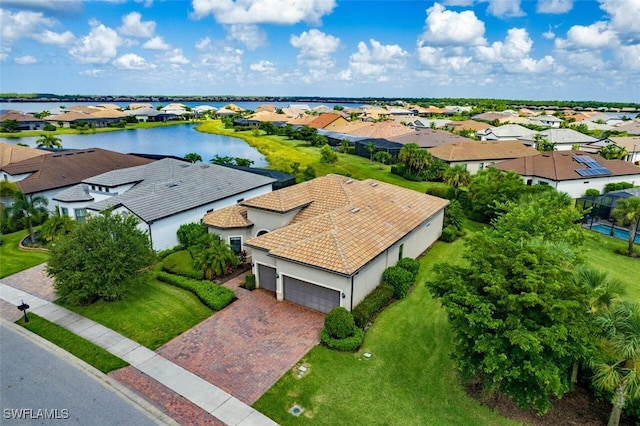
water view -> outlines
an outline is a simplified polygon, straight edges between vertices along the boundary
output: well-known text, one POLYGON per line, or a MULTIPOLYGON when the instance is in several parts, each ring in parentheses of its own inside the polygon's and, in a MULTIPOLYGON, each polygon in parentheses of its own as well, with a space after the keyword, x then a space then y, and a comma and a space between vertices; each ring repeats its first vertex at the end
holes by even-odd
MULTIPOLYGON (((254 166, 259 167, 268 165, 266 159, 254 148, 250 146, 242 139, 199 132, 195 130, 196 124, 184 124, 172 126, 144 129, 126 130, 102 133, 78 135, 54 134, 61 139, 64 148, 73 149, 89 148, 96 147, 124 153, 136 153, 166 155, 181 157, 193 152, 200 154, 203 160, 207 162, 216 155, 246 158, 254 161, 254 166)), ((23 143, 35 148, 38 137, 22 137, 20 138, 0 138, 0 141, 14 144, 23 143)))

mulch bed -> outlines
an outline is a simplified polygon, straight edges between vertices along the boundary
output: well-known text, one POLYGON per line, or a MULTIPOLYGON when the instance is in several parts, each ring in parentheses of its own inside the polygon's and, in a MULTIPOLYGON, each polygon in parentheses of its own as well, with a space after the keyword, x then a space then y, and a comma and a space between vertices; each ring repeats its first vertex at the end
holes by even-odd
POLYGON ((230 274, 223 277, 217 278, 216 277, 214 281, 219 284, 223 284, 232 279, 246 272, 251 270, 251 268, 250 264, 246 264, 248 265, 238 267, 230 274))

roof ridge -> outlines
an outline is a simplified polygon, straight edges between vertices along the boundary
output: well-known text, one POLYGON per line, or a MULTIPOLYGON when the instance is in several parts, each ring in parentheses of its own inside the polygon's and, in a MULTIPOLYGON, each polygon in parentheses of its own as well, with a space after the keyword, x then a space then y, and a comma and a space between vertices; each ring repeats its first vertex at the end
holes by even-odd
MULTIPOLYGON (((342 247, 339 243, 337 236, 337 223, 335 222, 334 215, 337 210, 333 210, 333 211, 329 213, 329 218, 333 226, 332 227, 331 235, 334 241, 335 246, 338 254, 343 264, 343 269, 351 275, 352 271, 350 265, 342 247)), ((353 203, 349 207, 353 208, 353 203)))

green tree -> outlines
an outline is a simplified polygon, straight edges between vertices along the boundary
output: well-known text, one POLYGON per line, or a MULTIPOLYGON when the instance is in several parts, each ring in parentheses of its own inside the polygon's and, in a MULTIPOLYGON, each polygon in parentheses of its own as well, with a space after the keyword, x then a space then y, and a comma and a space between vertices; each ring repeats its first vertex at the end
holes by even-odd
POLYGON ((616 159, 621 160, 625 158, 628 153, 625 147, 623 147, 613 144, 608 144, 599 150, 598 153, 600 156, 608 160, 612 160, 616 159))
POLYGON ((29 196, 22 192, 19 191, 14 194, 12 203, 7 209, 9 215, 14 223, 21 223, 24 227, 28 229, 29 235, 29 240, 32 244, 34 241, 34 236, 33 225, 34 221, 40 222, 49 215, 46 208, 48 201, 45 197, 39 196, 29 196))
POLYGON ((268 121, 260 122, 259 129, 264 131, 268 135, 274 135, 278 133, 278 127, 273 123, 268 121))
POLYGON ((200 154, 193 152, 191 153, 189 153, 184 156, 184 159, 192 163, 202 162, 202 157, 200 154))
POLYGON ((51 115, 50 111, 46 110, 39 112, 33 114, 35 118, 42 119, 43 119, 51 115))
POLYGON ((205 240, 208 233, 208 229, 207 226, 201 223, 191 222, 193 223, 182 224, 178 229, 176 234, 179 242, 184 248, 189 248, 197 246, 202 245, 205 240))
POLYGON ((369 141, 365 146, 365 148, 369 151, 370 155, 370 162, 374 161, 373 160, 373 156, 376 150, 376 146, 374 142, 373 141, 369 141))
POLYGON ((291 170, 291 172, 294 176, 299 174, 300 172, 300 163, 298 162, 292 162, 290 166, 291 170))
POLYGON ((61 215, 58 206, 56 206, 55 213, 44 222, 40 230, 42 237, 48 242, 54 242, 72 231, 79 222, 75 221, 70 217, 65 215, 61 215))
POLYGON ((6 180, 2 179, 1 181, 0 179, 0 197, 14 198, 15 193, 19 191, 19 189, 16 183, 6 180))
POLYGON ((324 144, 320 150, 321 158, 321 162, 329 164, 333 164, 337 162, 338 161, 338 157, 337 155, 331 147, 327 144, 324 144))
POLYGON ((527 192, 527 187, 524 183, 521 176, 511 171, 504 172, 494 167, 490 167, 479 172, 473 176, 469 184, 469 198, 472 204, 472 211, 476 219, 483 222, 488 222, 497 216, 498 212, 498 204, 502 204, 508 201, 516 201, 523 193, 527 192))
POLYGON ((556 144, 549 141, 548 138, 544 137, 541 133, 537 133, 534 135, 534 139, 536 143, 536 149, 540 152, 549 152, 557 150, 556 144))
POLYGON ((310 165, 306 167, 303 173, 303 180, 306 181, 311 180, 316 178, 316 173, 315 169, 311 166, 310 165))
POLYGON ((342 140, 340 143, 340 152, 343 153, 348 153, 349 151, 350 143, 346 140, 342 140))
POLYGON ((153 261, 155 257, 147 234, 137 228, 138 220, 132 215, 126 217, 108 212, 89 217, 87 221, 79 224, 70 234, 61 237, 51 249, 49 262, 46 269, 49 276, 53 277, 56 291, 62 301, 71 304, 79 304, 90 303, 98 299, 109 301, 121 299, 126 296, 127 290, 131 285, 135 285, 136 279, 153 261))
POLYGON ((211 164, 224 165, 234 165, 235 161, 233 157, 227 156, 221 156, 217 154, 213 157, 213 158, 209 160, 211 164))
POLYGON ((344 110, 344 107, 340 105, 334 105, 333 110, 337 111, 341 111, 344 110))
POLYGON ((455 189, 455 199, 457 199, 459 194, 459 190, 460 186, 467 186, 471 180, 471 176, 464 166, 460 165, 454 165, 446 170, 443 177, 445 183, 455 189))
POLYGON ((610 310, 603 311, 596 319, 596 324, 602 331, 601 351, 600 356, 592 361, 592 367, 594 372, 593 383, 597 388, 612 392, 612 401, 613 406, 607 426, 618 426, 622 410, 627 402, 640 399, 640 304, 626 301, 617 304, 610 310))
POLYGON ((4 132, 13 133, 17 132, 19 127, 19 124, 17 120, 10 119, 8 120, 4 120, 2 123, 2 128, 4 132))
POLYGON ((399 152, 398 156, 398 160, 403 163, 408 173, 416 176, 420 176, 425 168, 427 168, 433 161, 431 154, 414 143, 410 143, 403 146, 399 152))
POLYGON ((254 163, 254 161, 249 159, 239 157, 235 157, 234 160, 234 162, 236 166, 247 167, 251 167, 254 163))
POLYGON ((229 267, 234 267, 238 265, 240 261, 238 257, 227 243, 222 240, 219 236, 212 234, 206 234, 203 245, 197 252, 194 257, 194 268, 203 271, 207 279, 211 280, 217 277, 225 275, 229 267))
POLYGON ((625 199, 621 199, 617 202, 617 206, 613 211, 613 216, 618 220, 622 221, 624 224, 629 226, 628 254, 632 256, 634 241, 640 220, 640 197, 630 197, 625 199))
POLYGON ((42 147, 47 148, 62 148, 61 139, 51 134, 42 134, 36 141, 37 147, 40 148, 42 147))
POLYGON ((374 160, 379 162, 383 164, 387 164, 391 161, 392 157, 392 156, 389 152, 383 151, 379 151, 374 154, 374 160))

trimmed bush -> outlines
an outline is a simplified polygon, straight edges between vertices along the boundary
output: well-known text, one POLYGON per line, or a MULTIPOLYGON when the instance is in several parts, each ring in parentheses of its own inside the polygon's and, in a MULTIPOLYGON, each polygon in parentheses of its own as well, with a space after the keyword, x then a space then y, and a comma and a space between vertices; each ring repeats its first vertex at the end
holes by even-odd
POLYGON ((388 268, 384 271, 382 276, 383 282, 390 284, 394 289, 394 297, 398 299, 404 298, 407 294, 409 289, 413 283, 413 279, 412 274, 404 269, 397 266, 393 266, 388 268))
POLYGON ((324 329, 333 339, 344 339, 353 335, 356 329, 353 317, 348 310, 343 307, 336 307, 327 313, 324 323, 324 329))
POLYGON ((371 319, 377 313, 390 303, 393 298, 394 292, 393 287, 386 283, 382 283, 377 287, 358 304, 351 312, 357 327, 364 329, 367 324, 371 319))
POLYGON ((256 287, 256 278, 255 274, 251 273, 250 273, 246 275, 245 283, 244 284, 244 288, 247 290, 253 291, 256 287))
POLYGON ((227 288, 209 281, 196 280, 175 275, 164 272, 158 272, 156 276, 158 280, 181 288, 192 292, 200 299, 203 304, 214 310, 218 311, 225 307, 235 299, 235 295, 233 291, 227 288))
POLYGON ((592 188, 593 189, 587 189, 585 193, 585 196, 589 197, 598 196, 600 195, 600 191, 592 188))
POLYGON ((204 277, 203 271, 198 271, 193 268, 193 259, 190 252, 187 250, 181 250, 168 255, 164 259, 162 263, 163 265, 163 271, 189 278, 199 280, 200 280, 204 277))
POLYGON ((359 349, 362 344, 364 340, 365 332, 361 329, 356 327, 352 336, 342 339, 336 339, 331 337, 327 331, 323 329, 320 334, 321 342, 328 348, 344 352, 353 352, 359 349))
POLYGON ((460 231, 455 227, 450 225, 444 228, 443 227, 442 233, 440 239, 442 241, 448 243, 452 242, 456 240, 460 234, 460 231))
POLYGON ((403 258, 398 261, 399 262, 395 265, 411 273, 414 281, 417 277, 420 267, 420 263, 416 259, 410 258, 403 258))
POLYGON ((390 171, 393 174, 401 176, 404 176, 405 172, 406 172, 405 167, 404 165, 400 164, 396 164, 391 166, 390 171))
POLYGON ((416 175, 407 172, 403 175, 404 179, 411 181, 420 182, 424 181, 424 178, 421 176, 416 175))
POLYGON ((178 251, 184 250, 184 247, 179 244, 171 248, 163 250, 157 252, 157 255, 158 259, 162 260, 163 259, 169 255, 178 251))
POLYGON ((425 194, 432 195, 441 198, 450 198, 448 197, 447 196, 447 192, 449 188, 449 187, 431 185, 426 188, 425 194))

